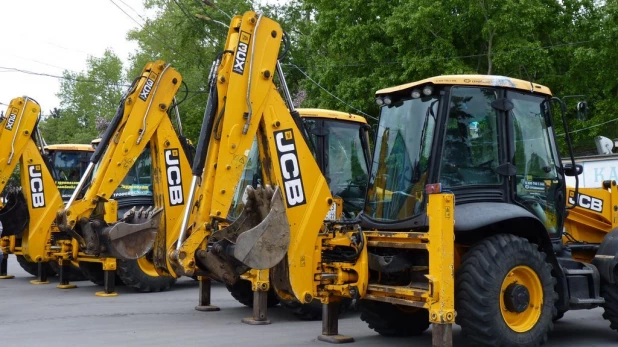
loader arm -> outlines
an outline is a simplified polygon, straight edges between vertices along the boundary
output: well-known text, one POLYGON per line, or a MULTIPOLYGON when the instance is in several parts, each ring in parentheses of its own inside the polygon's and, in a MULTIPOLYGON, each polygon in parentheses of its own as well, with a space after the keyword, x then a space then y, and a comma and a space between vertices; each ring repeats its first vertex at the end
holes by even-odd
POLYGON ((4 190, 11 174, 19 162, 21 168, 20 173, 21 191, 14 187, 7 194, 7 202, 0 212, 0 221, 2 225, 2 239, 0 243, 6 253, 20 252, 27 260, 37 262, 48 260, 50 249, 48 243, 35 242, 42 237, 49 240, 51 231, 49 227, 54 220, 57 209, 63 206, 62 198, 41 152, 43 143, 36 144, 35 138, 40 138, 37 127, 39 119, 40 107, 34 100, 26 97, 12 99, 7 112, 8 116, 0 125, 0 190, 4 190))
POLYGON ((58 212, 59 229, 65 231, 75 231, 82 239, 80 246, 86 254, 121 259, 137 259, 151 250, 154 244, 161 245, 167 244, 165 226, 175 224, 187 198, 183 183, 189 176, 190 168, 181 143, 167 114, 182 80, 181 74, 168 65, 159 61, 145 65, 141 75, 132 85, 91 158, 87 169, 66 207, 58 212), (127 176, 132 166, 148 145, 152 156, 152 174, 155 209, 148 211, 134 210, 127 213, 122 221, 109 225, 103 221, 104 210, 103 204, 111 198, 113 193, 127 176), (96 165, 96 171, 86 189, 85 185, 88 174, 93 171, 96 165), (78 196, 83 190, 83 196, 78 196))
MULTIPOLYGON (((286 105, 273 81, 273 76, 279 70, 277 60, 283 33, 278 23, 252 12, 233 18, 221 59, 216 61, 207 108, 193 166, 195 192, 185 213, 186 225, 180 232, 178 248, 172 255, 177 273, 191 275, 199 268, 215 279, 232 282, 248 269, 268 269, 283 261, 287 267, 314 267, 314 246, 325 216, 333 201, 327 184, 304 138, 300 117, 290 104, 286 105), (228 227, 219 230, 217 224, 225 223, 236 189, 245 189, 238 186, 253 140, 257 136, 264 183, 273 187, 249 191, 250 207, 228 227)), ((298 287, 313 288, 312 276, 290 277, 291 282, 304 283, 298 287)), ((279 76, 286 92, 283 76, 279 76)), ((305 293, 295 293, 298 298, 305 293)))

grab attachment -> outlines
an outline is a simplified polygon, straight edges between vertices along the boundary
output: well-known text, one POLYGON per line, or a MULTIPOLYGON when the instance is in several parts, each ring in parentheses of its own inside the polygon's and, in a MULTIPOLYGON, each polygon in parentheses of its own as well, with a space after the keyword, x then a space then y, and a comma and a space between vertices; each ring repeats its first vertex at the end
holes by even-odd
POLYGON ((143 207, 137 211, 135 207, 125 213, 122 220, 108 227, 104 228, 101 234, 102 252, 122 260, 130 260, 137 259, 147 254, 152 248, 158 231, 163 209, 159 208, 155 209, 151 206, 146 211, 143 207))
POLYGON ((290 230, 282 195, 279 186, 274 189, 270 186, 254 188, 248 185, 245 192, 247 199, 245 208, 237 220, 229 226, 214 233, 212 237, 217 240, 225 240, 231 244, 225 253, 229 254, 248 267, 259 270, 268 269, 279 263, 284 257, 287 252, 290 240, 290 230))

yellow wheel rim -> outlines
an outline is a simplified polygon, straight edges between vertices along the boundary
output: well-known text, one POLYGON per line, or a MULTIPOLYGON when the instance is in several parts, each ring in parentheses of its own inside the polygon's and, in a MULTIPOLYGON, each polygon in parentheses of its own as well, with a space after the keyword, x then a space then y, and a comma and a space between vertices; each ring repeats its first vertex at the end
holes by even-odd
POLYGON ((154 277, 158 277, 159 275, 156 270, 154 264, 149 260, 147 256, 143 256, 143 257, 137 259, 137 263, 139 267, 142 271, 143 272, 149 276, 154 277))
POLYGON ((543 288, 540 279, 533 269, 527 266, 517 266, 510 270, 503 281, 500 294, 500 307, 503 319, 509 328, 516 332, 521 333, 531 330, 538 322, 542 312, 543 298, 543 288), (515 286, 519 286, 520 292, 523 285, 529 296, 529 304, 522 310, 509 309, 509 302, 507 302, 510 290, 515 286))

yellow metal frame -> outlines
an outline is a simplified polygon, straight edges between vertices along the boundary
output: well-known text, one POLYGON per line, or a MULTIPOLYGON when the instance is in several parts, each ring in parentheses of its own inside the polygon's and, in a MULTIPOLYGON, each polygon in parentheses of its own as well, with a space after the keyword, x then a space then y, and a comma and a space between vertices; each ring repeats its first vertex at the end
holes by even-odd
POLYGON ((391 247, 405 249, 427 250, 429 258, 428 274, 426 275, 428 282, 426 287, 418 286, 392 286, 369 283, 365 299, 387 302, 393 304, 428 309, 431 323, 446 324, 453 324, 455 319, 454 296, 454 275, 455 271, 454 256, 455 241, 454 236, 454 194, 430 194, 427 213, 429 220, 429 230, 425 232, 396 232, 366 231, 369 247, 391 247))

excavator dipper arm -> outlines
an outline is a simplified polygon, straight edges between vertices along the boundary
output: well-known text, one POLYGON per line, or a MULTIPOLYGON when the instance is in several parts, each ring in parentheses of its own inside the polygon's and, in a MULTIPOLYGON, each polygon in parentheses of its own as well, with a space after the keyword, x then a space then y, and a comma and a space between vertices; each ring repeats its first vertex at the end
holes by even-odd
MULTIPOLYGON (((188 180, 189 170, 188 160, 183 154, 182 146, 167 113, 172 104, 182 80, 181 75, 169 65, 157 61, 146 65, 141 75, 133 84, 123 99, 117 112, 92 156, 86 173, 65 208, 58 213, 58 226, 63 231, 76 230, 86 241, 84 253, 101 256, 112 256, 118 259, 136 259, 143 256, 152 249, 155 242, 166 244, 166 235, 164 226, 168 223, 174 225, 187 197, 182 187, 183 172, 188 180), (109 226, 102 219, 103 203, 110 199, 117 187, 122 184, 129 171, 141 153, 149 144, 153 160, 152 168, 155 199, 155 208, 147 211, 134 209, 128 212, 121 221, 109 226), (81 194, 89 173, 95 171, 96 166, 96 171, 81 199, 76 198, 81 194), (165 208, 165 218, 162 212, 165 208), (158 236, 159 229, 163 230, 158 236)), ((164 260, 155 260, 155 264, 164 265, 164 260)))

